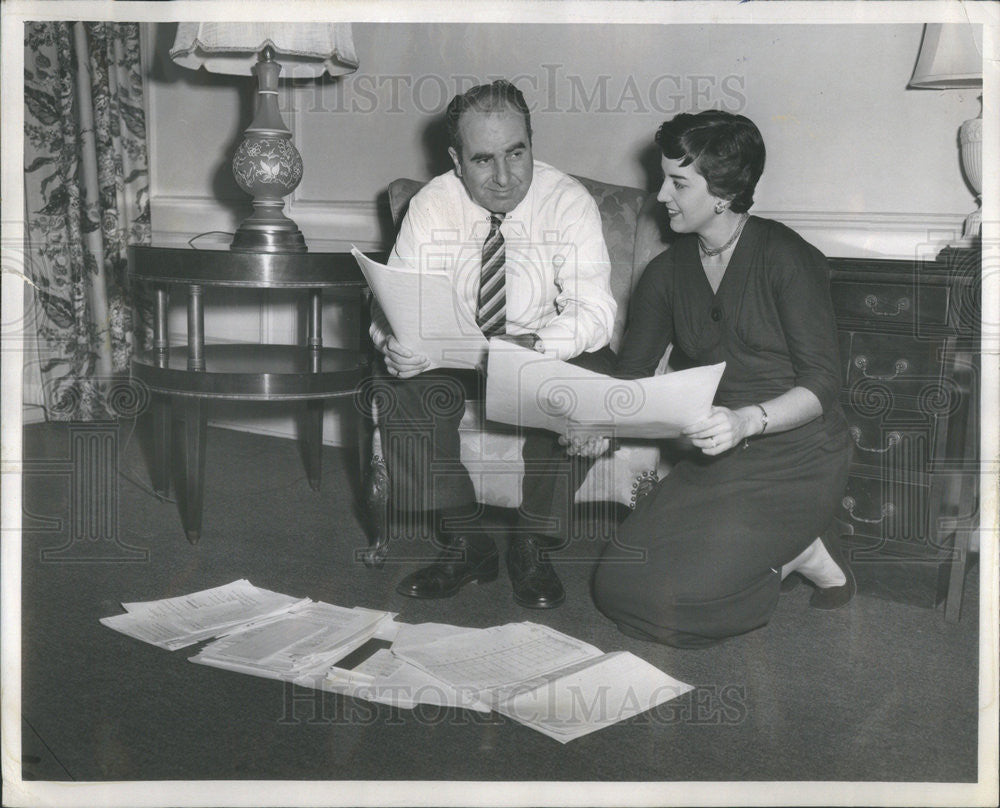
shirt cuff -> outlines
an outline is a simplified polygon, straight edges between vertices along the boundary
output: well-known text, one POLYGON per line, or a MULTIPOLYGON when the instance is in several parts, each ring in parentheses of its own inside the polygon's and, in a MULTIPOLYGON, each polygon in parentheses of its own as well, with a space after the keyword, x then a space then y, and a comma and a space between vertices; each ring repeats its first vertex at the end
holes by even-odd
POLYGON ((561 360, 566 360, 574 357, 580 353, 576 343, 576 338, 573 330, 561 324, 551 323, 535 331, 543 345, 546 356, 552 356, 561 360))

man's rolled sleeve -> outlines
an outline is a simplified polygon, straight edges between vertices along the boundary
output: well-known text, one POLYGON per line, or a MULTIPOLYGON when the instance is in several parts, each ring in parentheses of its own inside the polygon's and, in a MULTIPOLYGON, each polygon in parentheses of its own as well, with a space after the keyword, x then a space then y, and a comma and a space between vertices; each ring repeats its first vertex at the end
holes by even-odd
POLYGON ((569 359, 582 353, 599 350, 610 342, 617 306, 610 287, 611 264, 603 236, 600 216, 595 200, 582 188, 581 195, 568 206, 559 230, 559 242, 566 245, 568 254, 555 272, 555 282, 558 292, 555 302, 557 316, 536 332, 545 344, 546 353, 553 352, 559 359, 569 359))

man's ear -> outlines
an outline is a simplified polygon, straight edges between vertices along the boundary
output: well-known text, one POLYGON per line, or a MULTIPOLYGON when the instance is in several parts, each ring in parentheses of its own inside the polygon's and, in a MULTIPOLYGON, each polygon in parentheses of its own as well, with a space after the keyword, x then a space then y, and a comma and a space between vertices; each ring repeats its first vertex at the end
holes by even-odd
POLYGON ((448 151, 454 165, 456 174, 460 179, 462 176, 462 171, 460 158, 458 153, 454 147, 449 146, 448 151))

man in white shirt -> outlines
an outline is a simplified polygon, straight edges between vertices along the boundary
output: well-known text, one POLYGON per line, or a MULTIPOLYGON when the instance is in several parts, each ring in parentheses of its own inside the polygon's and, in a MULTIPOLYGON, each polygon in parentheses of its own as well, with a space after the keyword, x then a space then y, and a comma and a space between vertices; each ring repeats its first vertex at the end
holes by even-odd
MULTIPOLYGON (((449 271, 462 304, 469 307, 486 336, 503 336, 541 353, 607 373, 614 358, 608 347, 617 306, 610 290, 610 264, 595 201, 579 182, 532 157, 530 115, 522 94, 510 83, 503 80, 475 87, 451 101, 447 113, 453 171, 433 179, 412 198, 389 260, 390 265, 449 271)), ((494 540, 479 527, 472 481, 460 461, 458 429, 467 393, 483 394, 483 379, 479 372, 432 369, 427 358, 398 343, 376 303, 370 333, 391 378, 391 405, 382 417, 395 504, 435 513, 436 539, 445 549, 433 564, 406 577, 396 589, 403 595, 420 598, 449 597, 470 581, 488 582, 498 576, 498 554, 494 540)), ((527 429, 523 457, 525 464, 522 502, 507 558, 516 602, 531 609, 559 606, 566 596, 544 549, 567 542, 573 498, 593 459, 567 455, 554 433, 527 429)))

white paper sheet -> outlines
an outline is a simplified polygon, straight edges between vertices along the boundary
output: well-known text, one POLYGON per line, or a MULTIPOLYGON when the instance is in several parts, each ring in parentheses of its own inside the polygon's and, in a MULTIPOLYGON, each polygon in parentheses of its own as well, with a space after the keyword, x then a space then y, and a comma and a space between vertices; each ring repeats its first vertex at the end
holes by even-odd
POLYGON ((220 635, 230 628, 287 611, 298 604, 308 603, 310 599, 303 599, 258 588, 244 578, 225 585, 177 597, 153 601, 122 603, 127 613, 99 619, 103 625, 133 637, 169 650, 174 650, 220 635))
POLYGON ((325 673, 331 666, 372 637, 383 620, 389 618, 388 613, 380 613, 367 609, 355 610, 320 602, 303 605, 270 620, 262 621, 228 635, 207 646, 190 660, 194 662, 271 678, 287 679, 325 673))
POLYGON ((629 652, 616 652, 583 662, 574 667, 495 694, 493 706, 500 713, 564 743, 652 709, 691 690, 693 686, 677 680, 629 652))
POLYGON ((492 708, 482 701, 469 689, 458 689, 395 655, 388 649, 381 649, 350 671, 334 667, 329 670, 322 689, 410 710, 420 704, 469 709, 487 714, 492 708))
POLYGON ((543 625, 525 622, 454 634, 425 644, 393 649, 394 653, 455 687, 484 692, 501 687, 509 687, 585 660, 601 656, 601 651, 595 647, 543 625))
POLYGON ((678 438, 681 429, 707 417, 726 363, 689 369, 637 380, 622 380, 589 371, 504 341, 493 339, 490 343, 487 377, 486 413, 487 419, 528 427, 538 427, 562 434, 571 426, 577 429, 592 429, 605 436, 640 438, 678 438))
POLYGON ((352 246, 352 251, 396 338, 405 346, 429 359, 433 367, 471 368, 484 364, 488 343, 475 321, 475 316, 456 294, 451 278, 447 273, 426 268, 421 271, 387 266, 374 261, 352 246))

